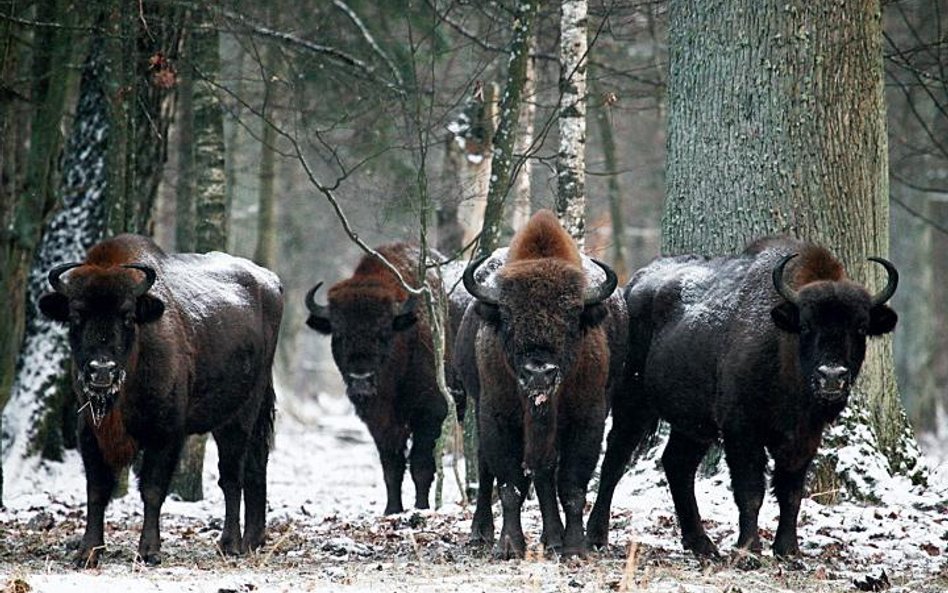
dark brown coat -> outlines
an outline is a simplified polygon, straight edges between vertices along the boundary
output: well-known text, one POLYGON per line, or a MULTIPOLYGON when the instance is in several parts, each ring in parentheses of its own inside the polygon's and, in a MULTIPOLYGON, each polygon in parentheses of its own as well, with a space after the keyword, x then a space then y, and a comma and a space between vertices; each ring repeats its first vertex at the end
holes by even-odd
POLYGON ((842 264, 823 247, 784 237, 771 237, 754 242, 739 256, 710 259, 692 256, 659 259, 637 273, 625 290, 630 315, 629 388, 615 403, 624 413, 616 414, 601 477, 599 496, 590 519, 590 541, 605 544, 612 492, 632 451, 659 416, 672 426, 662 460, 679 519, 684 547, 700 556, 717 555, 717 549, 704 532, 694 495, 694 473, 712 442, 722 439, 740 517, 739 547, 759 552, 758 513, 764 497, 767 453, 774 459, 772 483, 781 511, 773 548, 778 556, 798 553, 796 525, 807 470, 819 446, 824 427, 842 412, 865 357, 866 337, 892 332, 897 316, 885 303, 895 291, 899 274, 889 262, 874 257, 889 273, 889 284, 876 296, 847 278, 842 264))
POLYGON ((219 464, 226 509, 220 549, 231 555, 261 546, 265 535, 266 469, 275 402, 271 371, 282 312, 282 286, 274 274, 248 261, 223 254, 166 254, 147 237, 120 235, 91 247, 84 262, 59 266, 48 274, 54 291, 41 297, 40 308, 47 317, 67 323, 74 367, 74 385, 84 413, 79 439, 87 480, 88 504, 87 525, 76 562, 81 566, 95 565, 103 543, 103 515, 121 470, 141 451, 140 489, 146 510, 138 554, 149 565, 160 562, 159 514, 186 435, 212 431, 220 452, 219 464), (241 495, 246 503, 246 526, 241 536, 239 516, 241 495))
MULTIPOLYGON (((401 285, 395 275, 374 256, 366 255, 359 263, 352 276, 333 285, 328 292, 328 305, 318 305, 313 298, 321 283, 309 291, 305 302, 311 313, 306 323, 318 332, 331 335, 333 358, 347 386, 347 394, 373 437, 381 459, 387 492, 386 514, 402 512, 401 486, 406 465, 405 451, 408 438, 412 436, 412 447, 409 454, 410 468, 416 491, 415 507, 424 509, 429 507, 429 493, 435 470, 434 447, 447 413, 447 404, 437 385, 431 327, 423 297, 410 295, 401 285)), ((404 243, 381 246, 376 250, 396 267, 410 286, 418 288, 421 284, 418 274, 419 249, 404 243)), ((441 290, 437 276, 432 270, 426 279, 436 292, 441 290)), ((446 340, 446 355, 450 361, 451 335, 446 340)))
POLYGON ((582 520, 586 490, 598 457, 611 388, 621 375, 626 322, 625 310, 615 288, 615 274, 603 264, 599 264, 607 278, 589 287, 578 249, 550 211, 539 211, 513 239, 505 262, 492 279, 475 278, 482 259, 473 263, 465 274, 465 284, 477 300, 470 305, 458 333, 459 374, 467 392, 476 397, 480 436, 479 465, 480 482, 477 506, 472 526, 472 540, 480 542, 493 541, 491 495, 496 477, 505 517, 497 552, 503 558, 523 556, 526 546, 520 522, 520 511, 531 477, 535 483, 544 523, 542 541, 548 549, 566 554, 582 554, 585 550, 582 520), (560 516, 557 494, 566 514, 565 530, 560 516))

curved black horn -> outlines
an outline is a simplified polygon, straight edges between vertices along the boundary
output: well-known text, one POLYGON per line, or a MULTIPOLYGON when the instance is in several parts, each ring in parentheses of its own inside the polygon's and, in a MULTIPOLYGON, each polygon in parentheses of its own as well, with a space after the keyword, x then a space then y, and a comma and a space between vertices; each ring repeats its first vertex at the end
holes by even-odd
POLYGON ((606 273, 606 277, 605 281, 596 286, 587 287, 584 297, 584 305, 588 306, 599 303, 608 298, 614 292, 618 282, 617 276, 610 266, 594 258, 589 258, 606 273))
POLYGON ((788 286, 783 280, 784 268, 788 262, 799 254, 793 253, 782 258, 773 269, 772 276, 773 283, 776 290, 785 300, 795 305, 799 305, 799 298, 797 292, 788 286))
POLYGON ((869 260, 880 264, 886 269, 888 276, 887 284, 881 291, 871 297, 871 302, 872 306, 881 305, 890 299, 896 291, 899 279, 899 274, 894 265, 889 261, 880 257, 868 257, 869 260))
POLYGON ((157 278, 157 274, 154 268, 145 264, 137 263, 123 264, 122 267, 130 269, 134 269, 142 272, 145 276, 144 280, 136 287, 135 292, 136 297, 143 295, 151 288, 157 278))
POLYGON ((498 297, 495 290, 491 290, 486 287, 479 285, 474 276, 477 269, 490 255, 483 255, 470 263, 465 270, 463 276, 463 283, 468 292, 480 301, 492 305, 497 305, 498 297))
POLYGON ((315 298, 315 294, 323 284, 323 282, 319 282, 306 293, 305 300, 305 304, 308 310, 315 315, 321 317, 328 317, 328 308, 327 306, 316 303, 315 298))
POLYGON ((76 262, 72 263, 68 263, 59 265, 55 267, 48 272, 48 280, 55 292, 63 294, 65 288, 60 277, 64 273, 69 270, 82 265, 82 263, 76 262))

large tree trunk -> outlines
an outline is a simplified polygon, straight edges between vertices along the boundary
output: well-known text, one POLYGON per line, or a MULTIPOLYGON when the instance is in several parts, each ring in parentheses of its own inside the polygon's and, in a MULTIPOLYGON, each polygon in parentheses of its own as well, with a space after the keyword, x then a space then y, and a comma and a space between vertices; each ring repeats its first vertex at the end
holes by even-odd
MULTIPOLYGON (((43 220, 55 204, 55 184, 58 157, 62 147, 61 124, 65 106, 65 99, 72 78, 68 58, 73 50, 71 25, 73 20, 64 0, 46 0, 37 4, 36 18, 41 21, 55 21, 65 24, 65 28, 45 28, 36 30, 33 40, 32 88, 30 96, 34 109, 31 121, 25 184, 22 197, 10 192, 1 208, 0 229, 10 229, 0 242, 0 294, 6 297, 6 313, 0 317, 0 411, 10 397, 17 355, 23 336, 26 313, 26 288, 31 258, 41 235, 43 220)), ((16 128, 15 105, 11 100, 8 110, 4 109, 0 135, 9 127, 16 128)), ((12 188, 16 192, 17 172, 0 165, 0 176, 10 177, 12 188)), ((2 505, 2 470, 0 470, 0 505, 2 505)), ((4 194, 6 188, 0 188, 0 194, 4 194)), ((15 80, 12 76, 3 79, 15 80)))
POLYGON ((536 45, 536 34, 530 37, 527 51, 529 55, 524 79, 514 153, 519 160, 515 181, 515 193, 511 223, 514 234, 524 226, 531 216, 532 190, 531 176, 532 168, 530 154, 534 140, 534 123, 537 109, 536 92, 536 70, 535 59, 532 54, 536 45))
MULTIPOLYGON (((201 28, 191 33, 192 61, 197 66, 193 100, 194 108, 194 124, 196 188, 195 203, 196 219, 195 250, 202 253, 214 250, 226 250, 228 211, 227 196, 225 189, 223 114, 212 83, 220 71, 219 38, 217 31, 201 28)), ((192 435, 187 441, 171 489, 184 500, 194 501, 203 499, 203 466, 205 454, 206 435, 192 435)))
MULTIPOLYGON (((712 255, 738 252, 750 239, 773 233, 783 233, 825 244, 844 262, 850 275, 874 290, 885 282, 879 266, 869 264, 866 257, 888 252, 888 198, 887 153, 882 68, 880 7, 877 1, 864 0, 846 4, 764 1, 756 3, 675 0, 670 9, 670 103, 666 207, 663 222, 663 252, 668 255, 692 251, 712 255)), ((871 496, 868 483, 859 478, 869 466, 906 474, 915 467, 918 452, 899 401, 892 365, 892 340, 872 340, 858 385, 844 418, 828 434, 824 467, 837 467, 823 476, 839 473, 853 495, 871 496), (859 460, 860 467, 844 466, 833 452, 859 439, 866 434, 867 446, 882 455, 859 460), (872 432, 857 429, 859 423, 868 423, 872 432)))
POLYGON ((582 251, 585 239, 585 211, 586 207, 585 180, 586 112, 587 0, 563 0, 561 5, 560 50, 560 62, 559 149, 557 161, 557 194, 555 203, 558 218, 582 251))
POLYGON ((39 296, 48 290, 46 275, 50 268, 66 261, 80 261, 89 247, 100 239, 105 229, 106 214, 105 210, 106 160, 110 126, 106 77, 104 40, 97 36, 84 66, 75 121, 65 152, 62 187, 62 208, 49 221, 35 254, 29 276, 27 295, 30 306, 27 313, 26 333, 19 357, 10 402, 4 412, 4 458, 8 471, 6 478, 9 484, 27 470, 23 465, 24 459, 42 452, 48 458, 62 458, 61 432, 58 426, 63 394, 68 391, 69 350, 64 326, 49 321, 37 314, 35 304, 39 296))

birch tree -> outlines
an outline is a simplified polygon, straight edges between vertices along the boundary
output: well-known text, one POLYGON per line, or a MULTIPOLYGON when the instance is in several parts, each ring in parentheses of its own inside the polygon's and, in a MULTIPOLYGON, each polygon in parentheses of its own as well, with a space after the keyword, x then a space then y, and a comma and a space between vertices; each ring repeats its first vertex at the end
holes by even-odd
MULTIPOLYGON (((875 291, 886 279, 866 257, 885 256, 888 250, 888 201, 887 152, 882 67, 880 6, 875 0, 844 4, 764 1, 758 3, 676 0, 671 3, 667 194, 663 224, 663 252, 668 255, 690 252, 715 255, 739 252, 747 241, 766 234, 783 233, 824 244, 843 261, 851 277, 875 291)), ((825 435, 818 490, 836 491, 843 486, 852 495, 872 497, 872 477, 884 473, 914 473, 919 453, 900 404, 892 366, 892 341, 888 339, 871 341, 859 381, 843 419, 825 435), (846 446, 862 452, 847 466, 838 452, 846 446)))
POLYGON ((530 37, 527 49, 528 54, 519 114, 518 129, 514 150, 515 155, 520 159, 515 180, 515 196, 511 221, 512 228, 515 233, 526 224, 530 217, 532 208, 531 204, 532 194, 531 174, 532 162, 529 156, 534 140, 534 124, 536 117, 537 106, 536 101, 536 59, 533 55, 536 45, 536 34, 530 37))
POLYGON ((561 7, 560 36, 560 100, 558 117, 559 133, 559 148, 557 158, 557 193, 555 205, 558 218, 582 251, 584 247, 586 198, 585 193, 586 98, 587 16, 587 0, 563 0, 561 7))

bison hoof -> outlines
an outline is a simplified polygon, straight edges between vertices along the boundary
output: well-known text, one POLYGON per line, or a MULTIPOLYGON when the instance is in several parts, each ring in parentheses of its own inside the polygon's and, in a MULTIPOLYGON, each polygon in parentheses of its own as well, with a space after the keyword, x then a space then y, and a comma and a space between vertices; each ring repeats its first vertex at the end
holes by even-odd
POLYGON ((700 559, 720 559, 720 554, 716 546, 705 533, 698 536, 683 539, 683 547, 687 550, 691 551, 694 555, 700 559))
POLYGON ((142 563, 148 566, 157 566, 161 564, 161 557, 160 553, 156 552, 150 552, 146 553, 140 553, 137 560, 142 563))
POLYGON ((242 539, 238 537, 236 538, 222 538, 219 542, 219 548, 224 556, 240 556, 243 551, 242 539))
POLYGON ((494 542, 493 533, 480 533, 482 532, 472 530, 468 542, 469 545, 473 547, 485 547, 489 546, 494 542))
POLYGON ((760 556, 749 550, 738 548, 735 552, 735 556, 731 562, 732 565, 739 570, 748 571, 761 569, 762 563, 760 556))
POLYGON ((793 558, 800 555, 800 550, 796 541, 786 542, 778 540, 773 543, 773 552, 775 556, 785 558, 793 558))
POLYGON ((97 568, 101 550, 104 546, 95 546, 97 547, 86 548, 82 548, 76 556, 73 562, 74 567, 77 569, 86 569, 97 568))
POLYGON ((522 539, 516 540, 509 536, 504 536, 494 551, 494 558, 501 560, 520 559, 524 557, 525 553, 525 543, 522 539))
POLYGON ((390 515, 403 513, 404 509, 402 505, 398 504, 399 505, 387 505, 384 511, 384 515, 390 515))
POLYGON ((569 545, 565 546, 562 550, 561 556, 565 558, 574 557, 581 558, 585 558, 587 555, 587 550, 584 544, 579 544, 577 545, 569 545))
POLYGON ((605 549, 608 545, 608 526, 601 527, 590 519, 586 535, 586 542, 589 549, 605 549))

